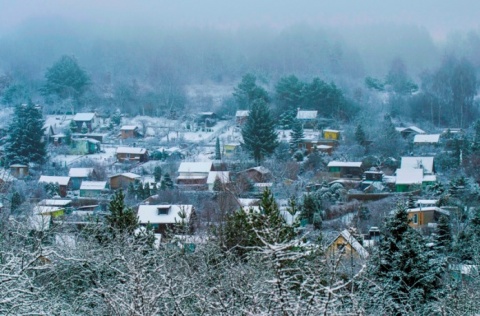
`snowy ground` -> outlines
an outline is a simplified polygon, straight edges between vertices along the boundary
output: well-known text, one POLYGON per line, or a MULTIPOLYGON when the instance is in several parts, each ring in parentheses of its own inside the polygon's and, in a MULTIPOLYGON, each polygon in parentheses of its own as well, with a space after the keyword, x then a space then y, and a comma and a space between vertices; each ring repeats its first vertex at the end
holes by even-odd
POLYGON ((82 160, 87 159, 96 161, 100 163, 107 164, 113 164, 116 160, 115 155, 116 147, 105 147, 102 149, 106 152, 82 156, 78 155, 58 155, 53 157, 52 161, 68 167, 74 163, 80 163, 82 160))

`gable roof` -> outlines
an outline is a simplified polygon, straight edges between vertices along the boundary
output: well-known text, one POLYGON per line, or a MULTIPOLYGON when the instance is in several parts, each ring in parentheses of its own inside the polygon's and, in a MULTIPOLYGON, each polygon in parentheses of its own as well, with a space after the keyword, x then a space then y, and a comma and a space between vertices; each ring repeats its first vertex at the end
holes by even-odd
POLYGON ((213 184, 215 181, 217 177, 218 177, 221 183, 225 184, 230 182, 230 175, 229 171, 210 171, 207 178, 207 184, 213 184))
POLYGON ((87 177, 95 170, 92 168, 70 168, 69 173, 69 177, 87 177))
POLYGON ((253 167, 246 170, 247 171, 256 171, 260 173, 266 175, 264 174, 269 174, 270 172, 271 171, 267 168, 263 166, 256 166, 258 167, 253 167))
POLYGON ((418 134, 414 136, 414 138, 413 142, 416 143, 438 143, 440 139, 440 134, 418 134))
POLYGON ((93 112, 89 113, 78 113, 74 116, 73 120, 76 121, 82 121, 82 122, 86 121, 90 121, 97 115, 93 112))
POLYGON ((57 183, 62 186, 67 186, 70 181, 70 177, 60 176, 46 176, 42 175, 38 181, 40 183, 53 183, 53 184, 57 183))
POLYGON ((137 147, 119 147, 116 149, 116 153, 119 154, 145 154, 147 150, 145 148, 137 147))
POLYGON ((356 238, 351 235, 348 230, 344 229, 346 230, 341 231, 339 235, 330 244, 327 248, 330 247, 341 235, 351 246, 359 255, 362 259, 364 259, 368 258, 369 254, 367 250, 356 240, 356 238))
POLYGON ((302 119, 316 119, 318 114, 318 111, 310 111, 298 110, 296 117, 296 118, 301 120, 302 119))
POLYGON ((423 130, 415 126, 410 126, 408 127, 396 127, 395 129, 399 132, 401 132, 409 130, 417 134, 423 134, 427 133, 423 130))
POLYGON ((425 173, 433 173, 433 166, 434 157, 402 157, 401 160, 401 167, 399 168, 409 168, 414 169, 423 168, 425 171, 425 173))
POLYGON ((80 188, 80 190, 102 190, 106 189, 107 183, 107 181, 82 181, 80 188))
POLYGON ((71 204, 72 200, 68 199, 43 199, 45 200, 41 200, 38 204, 40 206, 49 206, 62 207, 68 206, 71 204))
POLYGON ((124 173, 118 174, 117 174, 110 177, 110 179, 116 177, 122 176, 130 179, 137 179, 141 178, 141 176, 137 174, 129 172, 124 173))
POLYGON ((193 205, 140 205, 138 209, 138 214, 139 222, 143 224, 149 223, 154 224, 173 224, 180 221, 179 212, 184 211, 186 215, 186 220, 188 221, 191 215, 193 209, 193 205), (168 214, 162 215, 158 215, 158 208, 169 208, 168 214))
POLYGON ((214 164, 210 161, 206 162, 182 162, 179 167, 178 170, 179 173, 209 173, 211 170, 213 165, 214 164))

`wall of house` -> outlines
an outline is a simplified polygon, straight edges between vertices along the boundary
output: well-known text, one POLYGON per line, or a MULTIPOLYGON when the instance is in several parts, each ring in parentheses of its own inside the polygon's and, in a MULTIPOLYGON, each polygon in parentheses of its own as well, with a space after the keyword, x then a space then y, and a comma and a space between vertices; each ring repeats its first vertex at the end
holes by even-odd
POLYGON ((352 257, 356 259, 359 259, 360 257, 356 250, 352 247, 350 243, 341 235, 328 247, 327 252, 327 256, 332 256, 338 258, 339 255, 349 258, 352 257), (344 250, 342 252, 341 250, 343 246, 344 250))
POLYGON ((114 177, 110 178, 110 185, 111 189, 117 189, 122 188, 124 189, 128 187, 129 183, 132 183, 136 180, 121 176, 116 176, 118 177, 114 177))
POLYGON ((340 133, 338 132, 324 131, 323 133, 323 137, 326 139, 339 140, 340 136, 340 133))

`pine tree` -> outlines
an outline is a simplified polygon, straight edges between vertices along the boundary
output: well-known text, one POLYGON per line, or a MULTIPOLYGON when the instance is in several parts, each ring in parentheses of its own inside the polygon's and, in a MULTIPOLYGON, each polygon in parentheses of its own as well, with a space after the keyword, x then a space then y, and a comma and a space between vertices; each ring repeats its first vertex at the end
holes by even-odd
POLYGON ((438 286, 438 279, 441 267, 436 266, 433 262, 433 254, 426 246, 422 236, 409 225, 408 213, 404 207, 399 206, 393 217, 386 222, 386 232, 373 261, 373 277, 380 285, 382 290, 374 294, 375 304, 381 303, 387 314, 397 315, 422 313, 428 307, 428 303, 435 299, 435 291, 438 286))
POLYGON ((136 190, 137 198, 142 199, 142 200, 145 199, 145 193, 143 184, 141 182, 139 183, 138 184, 136 190))
POLYGON ((366 143, 366 135, 361 124, 358 124, 355 131, 355 141, 360 145, 364 146, 366 143))
POLYGON ((447 252, 450 248, 452 241, 452 235, 448 216, 442 215, 439 219, 436 230, 436 241, 437 245, 442 251, 443 252, 447 252))
POLYGON ((295 120, 292 126, 291 137, 290 143, 291 149, 293 152, 299 149, 299 145, 301 144, 302 140, 304 137, 304 132, 303 127, 300 121, 299 120, 295 120))
POLYGON ((154 181, 156 182, 160 182, 161 181, 162 171, 161 167, 159 166, 155 166, 153 173, 154 177, 154 181))
POLYGON ((222 182, 218 176, 215 179, 213 186, 213 191, 215 192, 219 192, 224 190, 222 182))
POLYGON ((145 182, 143 192, 144 190, 144 195, 143 199, 145 199, 151 196, 150 184, 147 182, 145 182))
POLYGON ((133 234, 134 230, 139 226, 138 218, 134 211, 126 206, 124 201, 125 197, 122 190, 118 190, 113 197, 110 202, 108 207, 110 214, 105 216, 106 222, 111 232, 115 237, 118 232, 121 235, 126 233, 129 234, 133 234))
POLYGON ((77 133, 78 127, 77 128, 77 123, 73 120, 71 120, 69 124, 69 128, 72 133, 77 133))
POLYGON ((268 155, 273 153, 278 144, 278 136, 275 130, 275 123, 271 116, 269 108, 266 102, 262 100, 256 100, 252 105, 248 118, 242 130, 242 135, 245 148, 249 151, 256 162, 258 164, 268 155))
POLYGON ((161 182, 161 189, 163 190, 172 189, 173 187, 173 182, 169 174, 170 173, 165 173, 161 182))
POLYGON ((44 121, 42 117, 41 109, 29 102, 27 105, 19 105, 15 107, 13 120, 9 127, 10 132, 5 147, 5 158, 8 165, 16 163, 26 164, 33 163, 44 164, 47 155, 46 148, 46 143, 43 139, 44 135, 44 121))
POLYGON ((13 192, 11 199, 11 211, 14 212, 19 208, 23 201, 21 196, 17 191, 13 192))
POLYGON ((88 129, 85 123, 85 121, 82 125, 81 129, 81 133, 84 134, 88 133, 88 129))
POLYGON ((216 140, 215 151, 215 160, 221 160, 221 151, 219 138, 217 136, 216 140))
POLYGON ((127 194, 129 198, 134 198, 136 194, 135 186, 133 182, 128 183, 127 194))
MULTIPOLYGON (((303 198, 303 202, 300 215, 301 219, 306 219, 310 225, 314 223, 315 215, 320 213, 320 206, 317 200, 314 195, 310 194, 306 194, 303 198)), ((320 227, 321 225, 321 215, 320 217, 320 227)))

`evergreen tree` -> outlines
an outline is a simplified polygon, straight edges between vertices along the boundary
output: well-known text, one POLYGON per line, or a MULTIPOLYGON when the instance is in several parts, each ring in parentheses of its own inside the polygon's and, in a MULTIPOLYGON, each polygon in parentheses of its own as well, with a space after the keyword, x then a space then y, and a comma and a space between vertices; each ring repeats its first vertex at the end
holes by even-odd
POLYGON ((69 128, 72 134, 73 133, 77 133, 78 128, 76 122, 73 120, 71 120, 69 124, 69 128))
POLYGON ((387 221, 385 235, 373 260, 373 278, 380 284, 381 290, 374 294, 375 305, 380 301, 386 313, 391 315, 420 314, 428 309, 429 303, 435 300, 435 292, 438 286, 438 279, 441 267, 434 264, 432 252, 426 247, 425 242, 420 234, 409 226, 408 213, 404 207, 399 206, 393 217, 387 221))
POLYGON ((300 121, 299 120, 295 120, 292 126, 291 137, 290 144, 292 152, 293 151, 295 151, 299 149, 299 144, 301 144, 302 140, 304 137, 304 132, 303 127, 300 121))
POLYGON ((46 82, 42 90, 44 95, 49 95, 53 94, 57 96, 61 99, 66 99, 71 98, 78 101, 78 100, 85 92, 90 84, 90 78, 82 68, 78 64, 75 58, 71 56, 62 56, 52 67, 48 69, 45 75, 46 82))
POLYGON ((21 195, 19 193, 15 191, 16 192, 13 192, 11 199, 11 211, 14 212, 18 209, 23 202, 22 199, 21 195))
POLYGON ((262 100, 256 100, 253 104, 247 120, 242 130, 242 135, 245 148, 249 151, 256 162, 258 164, 268 155, 273 153, 278 144, 278 136, 275 130, 275 123, 271 116, 269 108, 266 102, 262 100))
POLYGON ((115 111, 112 115, 111 120, 112 123, 118 126, 119 124, 120 126, 121 120, 121 113, 119 111, 115 111))
POLYGON ((165 173, 161 182, 161 189, 163 190, 172 189, 174 185, 172 180, 169 174, 170 173, 165 173))
POLYGON ((128 184, 127 193, 129 198, 134 198, 136 194, 136 191, 135 186, 133 182, 131 182, 128 184))
POLYGON ((30 102, 25 105, 19 105, 15 107, 13 119, 9 127, 10 132, 5 147, 5 157, 8 165, 16 163, 27 164, 31 162, 40 164, 44 163, 47 155, 46 148, 46 143, 43 139, 44 135, 44 122, 40 108, 37 107, 30 102))
POLYGON ((408 194, 407 207, 410 209, 415 208, 415 201, 413 197, 413 194, 411 193, 408 194))
POLYGON ((121 235, 125 233, 129 234, 133 234, 134 230, 139 226, 138 218, 134 211, 126 206, 124 201, 125 197, 121 189, 115 192, 115 194, 109 204, 108 209, 110 213, 105 216, 106 222, 111 232, 115 236, 117 232, 121 235))
POLYGON ((142 200, 145 199, 145 193, 143 184, 141 182, 139 183, 138 184, 136 190, 137 198, 142 199, 142 200))
POLYGON ((287 77, 283 77, 276 83, 275 90, 276 94, 275 96, 276 102, 281 112, 294 111, 302 104, 304 95, 303 94, 305 83, 301 82, 295 75, 291 75, 287 77))
POLYGON ((309 224, 314 224, 314 222, 320 222, 315 225, 321 227, 321 220, 322 222, 321 215, 320 206, 317 199, 316 199, 314 195, 310 194, 306 194, 303 198, 303 202, 300 215, 301 219, 305 219, 307 220, 309 224))
POLYGON ((155 166, 153 173, 154 177, 154 181, 156 182, 160 182, 161 180, 162 174, 162 170, 160 166, 155 166))
POLYGON ((147 182, 145 182, 143 192, 144 190, 144 195, 143 199, 145 199, 151 196, 150 184, 147 182))
POLYGON ((256 77, 251 74, 247 74, 242 77, 242 80, 234 90, 233 95, 237 103, 239 109, 249 109, 255 100, 262 99, 265 103, 269 102, 268 94, 266 90, 256 84, 256 77))
POLYGON ((85 123, 85 121, 82 125, 81 129, 81 133, 83 134, 87 134, 88 133, 88 129, 85 123))
POLYGON ((219 192, 224 190, 222 182, 218 176, 215 179, 213 186, 213 191, 215 192, 219 192))
POLYGON ((448 216, 442 215, 439 220, 437 225, 436 232, 436 241, 437 245, 442 251, 443 252, 447 252, 450 248, 452 241, 452 235, 448 216))
POLYGON ((355 141, 360 145, 364 146, 366 143, 366 135, 361 124, 358 124, 355 131, 355 141))
POLYGON ((221 160, 221 151, 219 138, 217 136, 216 140, 215 151, 215 160, 221 160))

